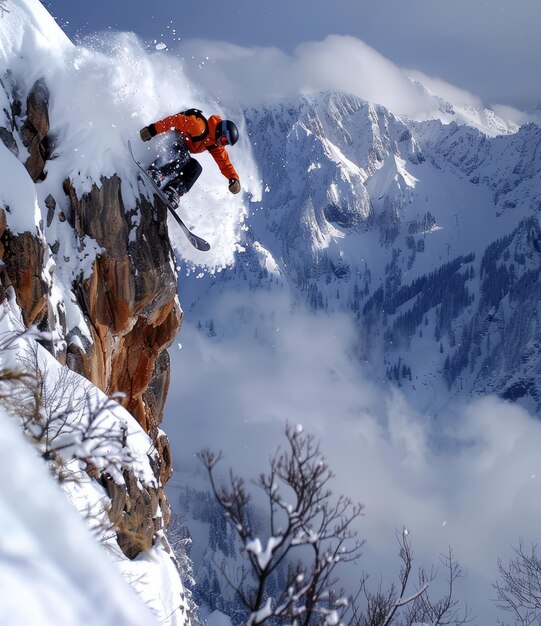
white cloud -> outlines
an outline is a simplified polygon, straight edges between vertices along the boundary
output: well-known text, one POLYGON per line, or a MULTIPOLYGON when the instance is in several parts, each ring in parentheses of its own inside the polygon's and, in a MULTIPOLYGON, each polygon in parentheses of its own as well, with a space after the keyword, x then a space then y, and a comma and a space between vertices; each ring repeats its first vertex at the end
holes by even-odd
POLYGON ((457 105, 480 107, 484 106, 481 99, 470 92, 457 86, 451 84, 436 76, 430 76, 413 68, 412 70, 406 70, 408 76, 422 84, 431 93, 457 105))
POLYGON ((257 101, 271 98, 295 96, 327 90, 340 90, 351 93, 367 101, 383 105, 395 113, 419 119, 427 119, 440 116, 438 101, 412 82, 411 77, 421 82, 434 95, 460 105, 481 107, 481 100, 465 90, 415 70, 404 70, 361 40, 351 36, 328 35, 324 40, 300 44, 290 55, 276 48, 247 48, 223 42, 203 40, 192 40, 182 44, 178 51, 185 59, 185 71, 192 81, 199 84, 209 93, 225 101, 257 101))
POLYGON ((528 123, 534 123, 541 126, 541 105, 525 112, 507 105, 495 104, 492 108, 500 116, 510 120, 517 125, 522 125, 528 123))

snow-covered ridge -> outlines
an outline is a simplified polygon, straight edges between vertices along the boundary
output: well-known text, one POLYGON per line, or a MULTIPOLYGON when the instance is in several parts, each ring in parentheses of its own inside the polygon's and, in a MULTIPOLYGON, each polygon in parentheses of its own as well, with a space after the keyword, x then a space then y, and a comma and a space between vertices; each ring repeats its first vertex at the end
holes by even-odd
POLYGON ((0 53, 4 66, 10 68, 13 72, 18 74, 20 70, 25 70, 24 75, 30 84, 36 80, 42 67, 36 67, 32 70, 26 65, 28 56, 35 57, 41 55, 43 65, 61 63, 65 53, 73 48, 73 44, 58 26, 53 18, 41 3, 34 0, 13 0, 8 3, 10 8, 2 13, 0 25, 2 34, 0 41, 0 53))
POLYGON ((515 132, 518 126, 512 120, 520 119, 519 112, 502 107, 492 110, 473 94, 436 77, 431 77, 413 69, 404 69, 358 38, 345 35, 330 35, 319 41, 304 42, 289 54, 276 48, 256 47, 247 48, 222 41, 196 40, 183 41, 178 51, 186 60, 186 72, 192 83, 201 85, 205 91, 220 97, 221 101, 240 102, 257 107, 289 98, 295 99, 327 91, 346 93, 377 106, 381 106, 402 117, 418 121, 438 120, 446 124, 454 122, 475 127, 490 136, 515 132))
MULTIPOLYGON (((267 189, 260 207, 248 219, 246 252, 237 258, 238 289, 273 289, 277 281, 290 287, 294 295, 314 309, 328 312, 349 311, 357 320, 362 355, 374 365, 375 376, 400 384, 422 407, 467 389, 473 392, 496 391, 537 411, 541 393, 530 374, 539 364, 526 343, 538 341, 538 333, 530 321, 531 303, 522 287, 538 261, 536 227, 541 207, 541 127, 529 123, 513 133, 491 136, 470 125, 438 120, 416 122, 344 93, 328 92, 319 95, 247 107, 244 112, 267 189), (506 352, 501 327, 510 329, 520 316, 520 346, 513 376, 504 375, 499 358, 506 352), (490 278, 480 279, 484 259, 495 242, 510 237, 499 261, 490 267, 490 278), (495 284, 500 286, 500 298, 492 301, 503 317, 483 327, 487 294, 495 284), (467 367, 474 367, 475 376, 466 375, 467 367), (513 252, 519 238, 522 252, 513 252), (467 357, 459 346, 471 348, 467 357), (488 341, 488 352, 478 346, 488 341)), ((222 283, 214 281, 214 288, 204 292, 206 305, 213 301, 208 293, 219 295, 222 283)), ((200 310, 201 318, 212 317, 217 333, 219 313, 200 310)), ((231 290, 236 283, 231 274, 223 284, 231 290)), ((223 333, 232 320, 225 317, 223 333)))
POLYGON ((9 476, 0 489, 0 521, 5 539, 9 537, 9 554, 4 554, 2 559, 0 600, 3 623, 7 626, 29 623, 42 626, 64 623, 107 626, 155 626, 159 623, 130 590, 110 560, 89 534, 86 525, 62 495, 31 447, 22 437, 19 428, 0 407, 0 431, 4 449, 0 462, 4 476, 9 476))
POLYGON ((438 120, 446 124, 454 123, 475 128, 490 137, 517 132, 519 126, 510 120, 506 119, 493 110, 483 107, 480 102, 470 102, 454 103, 434 93, 424 85, 422 80, 413 80, 413 85, 425 96, 436 105, 435 110, 424 115, 414 118, 418 121, 438 120))
POLYGON ((370 195, 373 201, 384 198, 390 201, 398 194, 405 199, 407 193, 409 189, 414 189, 418 181, 406 170, 406 161, 394 154, 390 154, 385 160, 382 166, 367 182, 367 187, 370 195))
POLYGON ((26 232, 37 234, 41 218, 41 211, 38 204, 36 190, 24 166, 8 149, 4 144, 0 144, 0 166, 10 184, 0 187, 0 203, 5 207, 9 214, 10 231, 18 234, 26 232))

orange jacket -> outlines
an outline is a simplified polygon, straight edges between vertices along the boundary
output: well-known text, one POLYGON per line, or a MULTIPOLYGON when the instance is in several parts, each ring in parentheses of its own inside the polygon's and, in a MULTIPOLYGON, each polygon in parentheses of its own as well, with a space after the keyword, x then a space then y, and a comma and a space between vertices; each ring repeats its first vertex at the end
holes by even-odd
POLYGON ((204 120, 193 115, 186 115, 183 113, 179 113, 154 123, 154 126, 157 133, 162 133, 170 130, 174 130, 180 133, 184 139, 188 148, 191 153, 202 153, 205 149, 210 152, 217 164, 222 174, 229 179, 233 178, 240 179, 230 160, 229 156, 224 146, 217 144, 215 133, 217 124, 223 119, 217 115, 213 115, 207 120, 209 132, 204 139, 195 141, 191 138, 196 138, 204 133, 205 129, 205 124, 204 120))

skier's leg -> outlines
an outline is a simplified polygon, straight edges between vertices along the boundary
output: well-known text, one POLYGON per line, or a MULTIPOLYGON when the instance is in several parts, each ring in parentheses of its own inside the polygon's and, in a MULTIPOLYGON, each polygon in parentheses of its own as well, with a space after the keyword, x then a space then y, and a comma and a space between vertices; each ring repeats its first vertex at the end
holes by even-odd
POLYGON ((183 139, 178 139, 169 149, 169 155, 168 162, 163 165, 160 164, 161 158, 156 161, 148 168, 147 172, 159 186, 163 185, 166 186, 171 179, 176 178, 183 167, 190 158, 190 153, 183 139))
POLYGON ((196 159, 190 158, 180 170, 177 177, 171 181, 171 185, 177 187, 182 195, 190 191, 196 181, 202 173, 202 167, 196 159))
POLYGON ((190 157, 186 163, 178 170, 174 170, 176 175, 168 182, 163 191, 174 189, 181 196, 187 193, 192 187, 202 172, 202 167, 196 159, 190 157))
POLYGON ((174 160, 160 167, 159 170, 163 177, 167 179, 167 178, 176 177, 184 164, 185 160, 180 161, 174 160))

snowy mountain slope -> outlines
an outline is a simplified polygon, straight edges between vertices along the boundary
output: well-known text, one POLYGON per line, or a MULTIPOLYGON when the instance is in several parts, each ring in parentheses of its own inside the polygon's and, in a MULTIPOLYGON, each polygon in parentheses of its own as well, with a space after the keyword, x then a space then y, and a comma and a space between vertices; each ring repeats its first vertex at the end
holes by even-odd
POLYGON ((11 477, 0 486, 0 525, 5 543, 0 558, 2 562, 0 573, 0 618, 3 624, 10 625, 31 623, 39 626, 64 624, 107 625, 155 625, 159 623, 128 587, 110 561, 95 543, 86 526, 64 498, 30 445, 23 438, 12 417, 1 412, 0 425, 3 449, 1 460, 3 474, 11 477), (107 603, 103 603, 104 596, 108 598, 107 603))
POLYGON ((534 124, 528 124, 521 127, 517 133, 490 138, 480 135, 474 130, 464 126, 451 125, 433 135, 429 125, 425 126, 424 135, 427 149, 434 152, 434 164, 442 161, 460 176, 465 176, 474 184, 483 184, 494 192, 494 204, 499 212, 519 205, 539 210, 539 186, 537 185, 539 173, 539 152, 541 141, 541 127, 534 124))
POLYGON ((412 79, 414 86, 430 101, 434 102, 437 108, 428 116, 414 118, 420 121, 427 121, 431 119, 436 119, 446 124, 453 123, 479 129, 484 135, 493 136, 517 132, 519 126, 513 122, 499 115, 495 111, 482 106, 481 102, 469 95, 472 102, 451 102, 427 88, 424 82, 432 83, 434 81, 423 75, 418 80, 412 79))
POLYGON ((228 334, 235 324, 230 315, 219 324, 220 311, 207 306, 204 315, 199 298, 204 288, 206 306, 211 304, 213 291, 232 290, 290 288, 293 300, 305 301, 314 310, 349 311, 357 320, 360 355, 371 363, 377 379, 392 379, 421 407, 436 411, 455 394, 492 391, 520 401, 539 412, 540 382, 529 374, 539 367, 536 350, 525 346, 539 342, 534 306, 517 294, 526 280, 535 284, 539 262, 536 246, 541 187, 541 129, 531 123, 510 134, 489 136, 470 126, 437 121, 417 122, 397 117, 387 110, 342 93, 328 93, 244 110, 266 193, 247 220, 246 251, 238 256, 235 268, 218 279, 208 278, 192 285, 194 313, 202 319, 213 317, 215 327, 228 334), (506 334, 519 316, 522 332, 515 357, 502 359, 506 334), (488 330, 486 300, 504 317, 506 332, 488 330), (491 359, 472 353, 471 343, 477 345, 491 337, 491 359), (486 264, 501 238, 511 238, 499 261, 486 264), (460 339, 468 327, 469 355, 460 339), (499 286, 498 297, 492 295, 495 281, 499 286), (511 277, 504 278, 504 262, 511 277))
POLYGON ((319 41, 304 42, 293 50, 287 52, 274 47, 257 46, 245 47, 225 41, 184 39, 181 43, 172 46, 186 59, 185 70, 192 83, 200 85, 203 90, 225 102, 252 104, 257 108, 262 104, 328 91, 350 94, 362 100, 385 107, 396 115, 418 121, 439 120, 445 124, 453 122, 474 127, 491 136, 515 132, 519 126, 511 120, 523 118, 519 112, 508 107, 499 107, 498 111, 487 109, 476 95, 412 68, 406 69, 356 37, 332 34, 319 41))
MULTIPOLYGON (((179 289, 193 319, 200 319, 202 332, 217 338, 239 332, 271 348, 278 331, 273 307, 305 304, 328 315, 344 313, 356 320, 357 332, 352 348, 358 358, 369 360, 374 379, 397 383, 419 405, 435 411, 454 393, 495 391, 506 398, 539 406, 538 254, 539 128, 532 125, 502 137, 492 135, 513 129, 488 111, 458 109, 438 100, 440 121, 416 122, 338 91, 313 96, 249 107, 238 117, 244 135, 234 154, 252 203, 229 195, 223 179, 202 156, 206 174, 183 207, 187 222, 212 241, 212 253, 203 259, 170 229, 174 246, 182 253, 189 276, 181 275, 179 289), (456 118, 473 126, 447 123, 456 118)), ((38 271, 58 315, 58 328, 64 316, 69 331, 59 338, 82 352, 94 329, 113 328, 114 323, 95 324, 87 319, 71 291, 93 275, 96 262, 103 258, 103 241, 114 238, 114 220, 100 224, 95 237, 76 238, 68 218, 75 205, 92 212, 90 198, 111 195, 127 210, 129 228, 118 219, 129 241, 131 258, 143 239, 150 247, 158 239, 150 199, 125 151, 125 144, 147 122, 189 105, 221 111, 216 103, 187 84, 180 64, 157 53, 148 54, 133 36, 124 34, 100 41, 98 49, 72 46, 36 0, 12 0, 12 10, 0 22, 0 48, 6 72, 2 74, 1 161, 7 175, 0 191, 12 233, 30 233, 43 245, 46 264, 38 271), (46 133, 44 169, 35 184, 22 167, 33 152, 20 138, 25 119, 24 103, 40 92, 41 78, 50 87, 50 132, 46 133), (69 179, 71 197, 65 194, 64 180, 69 179)), ((186 624, 186 605, 177 610, 183 597, 162 532, 151 535, 155 544, 131 560, 106 536, 105 547, 145 601, 163 623, 186 624)), ((94 478, 68 488, 70 498, 82 507, 103 503, 123 483, 124 471, 110 472, 117 477, 107 494, 94 478)), ((157 469, 146 454, 151 441, 133 424, 140 446, 133 453, 143 467, 139 482, 154 483, 157 469)), ((147 164, 165 147, 161 144, 137 145, 137 156, 147 164)), ((133 277, 124 265, 113 283, 125 287, 133 277)), ((145 350, 128 343, 129 368, 145 350)), ((149 529, 165 511, 160 508, 143 520, 149 529)), ((148 274, 135 272, 137 286, 145 283, 148 274)), ((149 311, 155 303, 151 297, 143 306, 149 311)), ((151 391, 167 385, 159 378, 151 391)), ((98 293, 105 303, 109 288, 98 293)), ((212 550, 205 557, 211 569, 212 550)), ((222 369, 230 369, 230 354, 222 369)), ((106 345, 119 346, 116 337, 106 345)), ((234 387, 236 372, 229 372, 234 387)))
MULTIPOLYGON (((530 125, 498 137, 465 124, 413 121, 344 93, 327 92, 294 100, 270 101, 245 108, 246 123, 264 189, 261 202, 251 203, 242 251, 237 252, 234 266, 210 275, 186 264, 178 283, 187 316, 174 358, 190 441, 184 439, 185 425, 173 450, 178 462, 208 442, 197 435, 203 427, 217 449, 227 448, 233 465, 254 468, 272 445, 271 433, 284 419, 306 420, 331 450, 344 482, 368 506, 361 533, 376 544, 373 568, 376 573, 387 557, 380 526, 387 528, 391 539, 398 520, 419 519, 420 545, 434 535, 463 555, 473 607, 481 607, 482 623, 496 623, 488 606, 498 548, 486 545, 487 564, 479 578, 480 538, 499 528, 507 547, 522 526, 520 519, 501 522, 502 481, 493 472, 506 472, 507 493, 536 475, 528 470, 508 477, 507 465, 497 453, 482 461, 476 456, 490 438, 530 469, 536 457, 513 443, 517 426, 513 408, 501 402, 502 438, 491 427, 499 411, 488 406, 479 439, 471 436, 472 412, 465 417, 467 437, 450 445, 460 458, 467 449, 487 471, 487 481, 473 497, 468 488, 476 479, 471 467, 457 472, 437 459, 455 457, 437 437, 460 423, 460 407, 473 397, 496 394, 539 415, 540 364, 539 309, 539 206, 541 161, 537 146, 540 127, 530 125), (377 432, 388 427, 391 444, 379 446, 377 432), (433 457, 424 465, 422 450, 433 448, 431 438, 438 439, 433 457), (479 502, 497 502, 495 517, 488 516, 479 502), (392 480, 385 477, 398 458, 405 461, 392 480), (426 483, 435 480, 434 502, 427 497, 426 483), (411 487, 414 496, 401 499, 411 487)), ((194 569, 205 585, 201 603, 234 615, 234 608, 216 576, 216 564, 228 559, 228 540, 206 497, 187 493, 183 485, 200 483, 177 462, 177 473, 170 486, 172 506, 183 515, 194 536, 194 569)), ((179 414, 170 410, 169 424, 173 431, 179 414)))
POLYGON ((12 291, 0 306, 1 430, 5 448, 2 460, 6 478, 0 486, 1 524, 7 548, 1 556, 3 582, 0 594, 0 614, 5 625, 30 622, 40 624, 155 624, 167 617, 170 624, 187 624, 186 605, 177 606, 183 592, 166 536, 134 560, 127 558, 116 541, 116 532, 107 514, 112 505, 111 492, 95 477, 105 472, 120 489, 125 485, 130 470, 140 485, 157 485, 153 469, 157 454, 146 434, 126 411, 88 381, 61 365, 39 342, 48 339, 41 332, 26 330, 12 291), (28 417, 32 399, 32 376, 41 377, 39 418, 28 417), (12 378, 12 372, 25 372, 29 380, 12 378), (86 471, 94 467, 94 480, 86 471), (59 482, 68 498, 62 495, 59 482))

